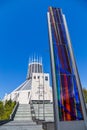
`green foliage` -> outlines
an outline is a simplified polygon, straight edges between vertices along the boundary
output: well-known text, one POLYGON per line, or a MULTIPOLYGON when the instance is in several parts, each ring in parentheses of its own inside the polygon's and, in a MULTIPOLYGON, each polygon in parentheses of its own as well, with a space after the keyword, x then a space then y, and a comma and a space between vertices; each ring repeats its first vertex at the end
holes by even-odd
POLYGON ((4 111, 4 107, 2 102, 0 100, 0 119, 1 121, 4 111))
POLYGON ((86 104, 87 102, 87 91, 84 87, 83 89, 83 93, 86 104))
POLYGON ((10 100, 8 101, 6 101, 5 104, 1 101, 0 102, 0 120, 6 120, 10 118, 10 114, 11 114, 14 107, 16 103, 17 102, 13 102, 10 100))

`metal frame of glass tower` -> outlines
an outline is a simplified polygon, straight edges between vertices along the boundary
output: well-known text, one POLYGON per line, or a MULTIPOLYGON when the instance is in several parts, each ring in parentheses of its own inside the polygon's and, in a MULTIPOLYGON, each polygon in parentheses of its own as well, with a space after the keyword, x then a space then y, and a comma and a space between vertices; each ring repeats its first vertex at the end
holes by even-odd
POLYGON ((87 116, 86 109, 83 96, 82 91, 81 83, 79 78, 78 71, 76 65, 75 59, 74 57, 70 39, 69 35, 66 21, 65 17, 60 8, 57 8, 49 7, 49 10, 47 14, 48 19, 48 23, 50 46, 51 67, 52 73, 52 83, 53 89, 54 107, 54 112, 55 126, 55 130, 65 130, 69 129, 73 130, 86 130, 87 128, 86 124, 87 120, 87 116))

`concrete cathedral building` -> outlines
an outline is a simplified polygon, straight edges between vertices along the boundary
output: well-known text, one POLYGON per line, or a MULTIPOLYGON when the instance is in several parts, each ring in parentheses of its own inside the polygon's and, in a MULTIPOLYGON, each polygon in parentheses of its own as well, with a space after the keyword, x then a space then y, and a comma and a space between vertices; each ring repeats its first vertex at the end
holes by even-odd
POLYGON ((37 59, 37 60, 34 59, 30 61, 28 65, 28 69, 27 76, 26 80, 22 84, 9 94, 6 94, 4 98, 4 101, 11 99, 12 101, 16 101, 20 103, 18 104, 29 104, 30 101, 33 101, 34 103, 43 102, 43 100, 47 103, 52 102, 52 88, 50 86, 50 82, 49 73, 44 73, 43 71, 43 67, 42 60, 37 59))

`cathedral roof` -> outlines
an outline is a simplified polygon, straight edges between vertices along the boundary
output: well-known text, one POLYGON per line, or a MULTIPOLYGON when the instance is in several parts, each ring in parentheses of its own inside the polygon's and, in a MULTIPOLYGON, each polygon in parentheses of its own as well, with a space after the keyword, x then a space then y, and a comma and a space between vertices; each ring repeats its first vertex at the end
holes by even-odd
POLYGON ((23 83, 17 88, 13 91, 15 92, 17 91, 30 90, 31 88, 31 79, 27 80, 23 83))

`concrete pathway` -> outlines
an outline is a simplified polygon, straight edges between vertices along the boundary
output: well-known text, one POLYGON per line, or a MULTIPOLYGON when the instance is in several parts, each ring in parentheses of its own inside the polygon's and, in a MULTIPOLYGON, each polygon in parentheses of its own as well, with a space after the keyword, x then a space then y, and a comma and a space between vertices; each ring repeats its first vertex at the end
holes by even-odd
POLYGON ((35 123, 31 121, 11 121, 7 123, 1 126, 0 125, 0 130, 42 130, 42 125, 38 125, 35 123))

